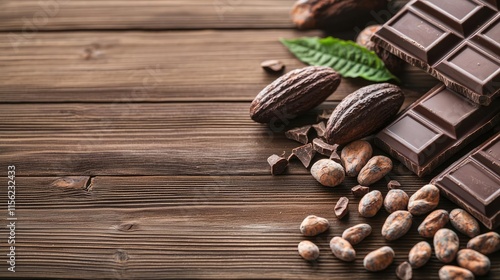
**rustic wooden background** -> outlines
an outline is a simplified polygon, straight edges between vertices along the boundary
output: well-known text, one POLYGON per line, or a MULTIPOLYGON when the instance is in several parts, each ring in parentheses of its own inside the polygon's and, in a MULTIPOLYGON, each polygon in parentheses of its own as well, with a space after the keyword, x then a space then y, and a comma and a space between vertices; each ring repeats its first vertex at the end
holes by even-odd
MULTIPOLYGON (((288 15, 293 0, 154 0, 140 1, 120 0, 94 1, 68 0, 2 0, 0 4, 0 166, 5 204, 0 208, 6 220, 7 165, 16 165, 16 213, 18 218, 16 230, 16 273, 7 272, 7 228, 0 226, 0 278, 26 278, 76 279, 83 278, 118 279, 211 278, 342 279, 395 279, 396 266, 406 260, 409 249, 421 239, 415 231, 422 217, 416 218, 409 234, 395 242, 386 242, 379 233, 387 213, 382 209, 375 218, 364 219, 356 211, 358 201, 348 191, 357 183, 349 177, 339 188, 321 187, 298 162, 293 162, 285 176, 271 177, 266 160, 269 155, 288 151, 299 145, 284 138, 283 131, 273 131, 248 119, 249 103, 259 91, 277 77, 262 72, 260 61, 280 58, 287 66, 287 71, 304 66, 279 43, 278 38, 322 35, 319 31, 303 32, 294 30, 288 15), (355 247, 358 255, 354 263, 342 263, 331 254, 327 242, 346 228, 361 222, 373 225, 374 234, 355 247), (296 247, 303 238, 298 229, 300 222, 310 213, 328 218, 332 225, 329 232, 311 239, 319 245, 322 254, 317 262, 309 263, 299 258, 296 247), (388 244, 396 250, 396 260, 385 272, 371 273, 363 270, 362 261, 367 252, 388 244), (338 221, 333 212, 335 203, 340 196, 350 197, 350 216, 338 221)), ((408 68, 402 76, 407 105, 437 82, 418 69, 408 68)), ((386 193, 388 179, 399 180, 410 195, 433 177, 419 178, 397 163, 395 169, 383 180, 372 187, 386 193)), ((321 109, 333 108, 344 96, 369 82, 356 79, 344 79, 339 89, 323 105, 306 116, 290 123, 289 127, 310 122, 321 109)), ((441 264, 434 256, 426 267, 414 271, 415 279, 435 279, 441 264)), ((500 279, 500 253, 491 255, 492 271, 484 279, 500 279)), ((443 198, 440 207, 450 210, 456 206, 443 198)), ((333 35, 353 40, 353 31, 333 35)), ((460 234, 462 247, 469 240, 460 234)))

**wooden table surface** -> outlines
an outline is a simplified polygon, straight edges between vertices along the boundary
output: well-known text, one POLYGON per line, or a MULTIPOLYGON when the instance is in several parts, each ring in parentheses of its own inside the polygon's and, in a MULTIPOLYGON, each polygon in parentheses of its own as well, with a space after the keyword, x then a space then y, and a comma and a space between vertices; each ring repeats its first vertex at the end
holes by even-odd
MULTIPOLYGON (((270 154, 288 152, 299 144, 285 138, 282 130, 273 130, 249 120, 249 103, 260 90, 276 78, 260 69, 260 62, 267 59, 282 59, 288 71, 304 66, 279 43, 279 38, 324 35, 318 31, 301 32, 294 29, 288 16, 293 0, 150 0, 140 1, 120 0, 92 1, 72 0, 2 0, 0 4, 0 155, 3 204, 0 217, 7 225, 7 167, 14 164, 16 179, 15 213, 16 273, 8 271, 7 257, 9 228, 0 226, 0 277, 7 279, 21 278, 82 279, 246 278, 305 279, 395 279, 396 266, 406 260, 409 249, 422 238, 415 232, 423 217, 417 217, 409 233, 395 242, 386 242, 379 232, 387 214, 383 209, 373 218, 361 218, 356 211, 358 201, 349 192, 356 182, 348 177, 341 186, 330 188, 320 186, 298 162, 292 162, 286 175, 271 177, 266 159, 270 154), (344 229, 361 222, 373 225, 373 234, 356 247, 357 257, 354 263, 344 263, 333 256, 328 245, 330 239, 341 234, 344 229), (387 270, 377 273, 364 271, 362 260, 367 253, 384 245, 394 247, 396 259, 387 270), (328 218, 332 226, 328 232, 313 238, 305 238, 298 231, 299 224, 310 213, 328 218), (304 239, 311 239, 321 248, 318 262, 307 263, 297 254, 297 244, 304 239), (335 203, 341 195, 350 198, 350 216, 338 221, 333 212, 335 203)), ((407 105, 435 84, 435 80, 418 69, 408 67, 402 76, 407 105)), ((417 177, 395 161, 395 168, 386 178, 370 187, 386 192, 388 179, 398 180, 410 195, 430 180, 435 173, 423 178, 417 177)), ((313 121, 316 113, 335 106, 344 96, 369 83, 358 79, 344 79, 339 88, 325 103, 304 117, 289 123, 288 127, 313 121)), ((415 279, 436 279, 441 264, 434 256, 425 267, 414 271, 415 279)), ((500 252, 490 255, 493 270, 484 279, 500 279, 500 252)), ((450 210, 456 206, 443 198, 439 207, 450 210)), ((353 40, 353 31, 333 35, 353 40)), ((469 238, 459 233, 462 248, 469 238)))

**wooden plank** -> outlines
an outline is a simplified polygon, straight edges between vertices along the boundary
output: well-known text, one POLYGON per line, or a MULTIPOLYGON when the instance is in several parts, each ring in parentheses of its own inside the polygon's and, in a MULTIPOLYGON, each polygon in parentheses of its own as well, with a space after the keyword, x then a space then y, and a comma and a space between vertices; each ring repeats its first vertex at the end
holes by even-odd
MULTIPOLYGON (((322 35, 317 32, 301 32, 289 30, 241 30, 233 31, 141 32, 74 32, 38 33, 16 46, 11 44, 8 36, 0 36, 0 63, 2 67, 2 75, 0 79, 0 102, 123 102, 198 101, 249 101, 276 77, 265 73, 260 67, 260 62, 269 59, 280 59, 286 64, 288 71, 306 66, 299 61, 279 42, 279 38, 322 35)), ((422 93, 434 85, 436 81, 423 71, 409 67, 403 78, 405 89, 422 93)), ((344 96, 369 83, 360 79, 344 79, 336 93, 329 100, 341 100, 344 96)), ((349 38, 349 34, 338 34, 349 38)))
MULTIPOLYGON (((361 218, 357 212, 358 199, 354 198, 349 190, 356 182, 348 177, 342 186, 328 189, 317 184, 311 176, 288 176, 274 177, 268 176, 158 176, 94 177, 89 190, 83 190, 81 182, 89 178, 33 177, 18 177, 16 195, 16 255, 16 274, 8 272, 4 261, 0 266, 0 276, 12 278, 40 277, 64 279, 81 278, 146 279, 213 278, 256 278, 263 279, 304 278, 331 279, 332 275, 337 279, 395 279, 394 272, 397 266, 406 259, 410 248, 419 241, 426 240, 418 235, 416 230, 424 217, 416 217, 409 233, 395 242, 383 241, 380 231, 387 214, 383 208, 374 218, 361 218), (331 254, 328 244, 331 237, 341 235, 343 230, 358 223, 370 223, 373 228, 373 234, 356 247, 357 257, 354 263, 341 262, 331 254), (362 260, 368 252, 384 245, 392 246, 396 253, 395 261, 387 270, 377 273, 366 272, 362 266, 362 260), (328 218, 332 226, 328 232, 313 238, 303 238, 298 229, 300 222, 310 213, 328 218), (308 264, 297 255, 296 246, 302 239, 310 239, 321 248, 320 260, 308 264), (350 213, 344 220, 337 220, 332 209, 340 196, 348 196, 350 213)), ((404 190, 410 195, 427 182, 412 175, 390 173, 390 178, 401 182, 404 190)), ((437 279, 437 272, 442 265, 433 255, 430 262, 423 268, 414 271, 414 279, 437 279)), ((492 264, 491 272, 482 279, 498 279, 500 272, 500 251, 489 256, 492 264)), ((386 194, 386 178, 372 186, 386 194)), ((439 208, 450 210, 456 206, 442 198, 439 208)), ((465 248, 468 237, 459 233, 461 248, 465 248)), ((0 250, 7 251, 6 242, 0 242, 0 250)), ((1 226, 0 235, 7 236, 7 229, 1 226)))
MULTIPOLYGON (((300 144, 284 137, 285 126, 277 124, 271 127, 253 122, 248 115, 249 103, 155 103, 75 104, 71 103, 34 105, 30 104, 0 104, 0 161, 16 165, 21 176, 68 175, 215 175, 269 174, 267 157, 275 153, 289 152, 300 144)), ((336 103, 328 102, 304 116, 289 122, 289 127, 315 122, 315 116, 325 108, 333 108, 336 103)), ((294 162, 289 172, 303 174, 308 172, 298 163, 294 162)), ((416 96, 407 95, 407 104, 415 100, 416 96)))
POLYGON ((39 30, 61 30, 76 29, 80 30, 97 29, 178 29, 235 28, 287 28, 294 27, 288 14, 294 2, 289 0, 255 0, 251 1, 237 0, 192 0, 188 1, 176 0, 143 0, 139 1, 125 0, 108 0, 104 1, 96 0, 85 1, 81 0, 48 0, 44 1, 30 0, 17 1, 13 0, 5 0, 0 5, 0 30, 10 30, 23 31, 28 35, 39 30))

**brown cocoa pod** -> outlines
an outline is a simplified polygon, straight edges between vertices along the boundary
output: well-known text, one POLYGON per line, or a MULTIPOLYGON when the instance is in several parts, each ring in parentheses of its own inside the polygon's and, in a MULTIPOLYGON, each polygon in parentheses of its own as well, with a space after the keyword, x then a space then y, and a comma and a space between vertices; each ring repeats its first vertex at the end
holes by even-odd
POLYGON ((328 220, 324 218, 313 215, 308 215, 303 221, 300 226, 300 229, 301 233, 305 236, 315 236, 328 230, 330 226, 330 224, 328 220))
POLYGON ((363 263, 364 267, 369 271, 380 271, 385 269, 394 261, 395 254, 392 248, 387 246, 385 246, 371 252, 364 257, 363 263))
POLYGON ((430 213, 419 226, 418 229, 418 233, 423 237, 428 238, 432 238, 438 230, 444 227, 449 220, 449 215, 447 211, 445 210, 439 209, 430 213))
POLYGON ((357 140, 348 144, 342 149, 341 153, 341 157, 342 163, 345 169, 346 175, 350 177, 356 177, 360 171, 366 164, 371 157, 373 151, 371 145, 366 141, 361 140, 357 140))
POLYGON ((449 265, 445 265, 438 272, 440 280, 474 280, 475 278, 472 272, 466 269, 460 267, 449 265))
POLYGON ((485 255, 491 254, 495 252, 500 250, 500 235, 496 232, 490 231, 492 232, 485 233, 477 236, 469 240, 467 244, 467 248, 475 250, 485 255))
POLYGON ((362 217, 371 217, 375 216, 382 206, 383 202, 383 197, 380 191, 376 190, 375 190, 366 194, 360 201, 358 207, 358 211, 362 217))
POLYGON ((263 89, 255 98, 251 104, 250 109, 250 117, 255 121, 260 123, 285 122, 319 105, 330 95, 336 90, 341 80, 341 76, 330 67, 314 66, 310 66, 294 70, 280 77, 263 89))
POLYGON ((376 131, 384 126, 388 120, 392 118, 399 110, 404 100, 404 95, 402 91, 398 86, 387 83, 380 83, 366 86, 348 95, 336 106, 329 119, 326 126, 325 137, 328 143, 342 145, 364 137, 376 131))
POLYGON ((464 210, 458 208, 451 211, 449 215, 452 226, 460 232, 472 238, 480 234, 480 228, 477 220, 464 210))
POLYGON ((430 259, 432 254, 432 249, 429 243, 425 241, 422 241, 413 246, 409 253, 408 260, 412 267, 416 269, 421 267, 425 265, 430 259))
POLYGON ((329 159, 321 159, 314 163, 310 171, 312 175, 318 182, 324 186, 333 187, 338 185, 342 183, 345 177, 344 169, 340 164, 333 161, 329 159))
POLYGON ((348 241, 351 245, 355 245, 360 243, 363 240, 370 235, 372 231, 372 227, 368 224, 364 223, 345 229, 342 235, 342 238, 348 241))
POLYGON ((491 265, 490 259, 484 255, 478 252, 471 249, 463 249, 457 252, 457 261, 458 265, 471 271, 474 275, 481 276, 485 275, 489 272, 491 265))
POLYGON ((330 242, 330 247, 332 251, 333 254, 338 258, 343 261, 349 262, 354 261, 356 257, 356 253, 352 246, 349 242, 344 239, 340 237, 333 237, 330 242))
POLYGON ((406 193, 406 192, 400 189, 391 189, 387 194, 384 200, 384 207, 388 213, 392 213, 398 210, 406 210, 408 205, 409 197, 406 193))
POLYGON ((298 251, 300 256, 306 260, 311 261, 315 260, 319 257, 320 251, 317 245, 316 246, 313 242, 306 240, 302 241, 298 244, 298 251))
POLYGON ((439 189, 433 185, 429 184, 424 186, 418 190, 410 197, 408 205, 408 210, 412 215, 416 216, 428 213, 436 208, 439 202, 439 189))
POLYGON ((438 260, 444 263, 448 263, 452 262, 455 258, 459 248, 459 239, 456 233, 451 230, 446 228, 441 228, 443 229, 438 230, 434 236, 433 242, 434 246, 435 254, 438 260))
POLYGON ((391 171, 393 166, 392 161, 388 157, 382 156, 375 156, 371 158, 361 170, 358 175, 357 180, 359 184, 367 186, 372 184, 383 178, 385 175, 391 171))
POLYGON ((383 225, 381 232, 382 235, 386 240, 391 241, 398 239, 407 233, 411 227, 412 223, 412 215, 407 211, 402 210, 398 210, 390 214, 387 218, 383 225))
POLYGON ((387 0, 345 0, 341 1, 335 0, 301 0, 296 2, 292 8, 291 13, 292 20, 297 28, 302 29, 325 28, 332 30, 344 30, 361 23, 360 19, 366 19, 370 12, 386 7, 387 3, 387 0))

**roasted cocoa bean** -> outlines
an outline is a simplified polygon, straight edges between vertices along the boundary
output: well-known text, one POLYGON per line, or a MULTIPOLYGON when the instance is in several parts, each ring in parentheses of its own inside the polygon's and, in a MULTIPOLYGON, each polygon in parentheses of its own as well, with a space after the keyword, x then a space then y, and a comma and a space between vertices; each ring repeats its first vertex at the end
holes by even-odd
POLYGON ((449 265, 445 265, 438 272, 440 280, 474 280, 475 278, 471 271, 468 270, 460 267, 449 265))
POLYGON ((406 193, 406 192, 400 189, 391 189, 387 194, 384 200, 384 206, 385 210, 389 213, 392 213, 398 210, 406 210, 408 205, 409 197, 406 193))
POLYGON ((368 186, 376 182, 384 177, 388 173, 392 170, 393 165, 391 160, 387 157, 383 156, 373 156, 361 170, 357 178, 358 183, 362 185, 368 186))
POLYGON ((314 236, 324 232, 328 230, 330 226, 330 224, 328 220, 324 218, 313 215, 308 215, 303 221, 300 226, 300 230, 303 235, 306 236, 314 236))
POLYGON ((387 246, 384 246, 367 254, 364 259, 363 262, 364 267, 369 271, 380 271, 386 269, 393 261, 395 254, 392 248, 387 246))
POLYGON ((366 217, 371 217, 375 216, 382 206, 383 202, 383 197, 380 191, 376 190, 375 190, 366 194, 360 201, 358 206, 358 210, 361 216, 366 217))
POLYGON ((450 221, 453 227, 462 233, 472 238, 480 234, 480 230, 479 225, 476 219, 464 210, 458 208, 451 211, 449 217, 450 215, 450 221))
POLYGON ((324 186, 333 187, 338 185, 342 183, 345 177, 344 169, 341 165, 331 160, 327 159, 320 159, 312 166, 310 171, 312 175, 318 182, 324 186))
POLYGON ((449 215, 447 211, 445 210, 439 209, 430 213, 419 226, 418 229, 418 233, 423 237, 428 238, 432 238, 438 230, 444 227, 449 220, 449 215))
POLYGON ((348 144, 342 149, 341 154, 341 158, 343 166, 345 167, 346 175, 350 177, 356 177, 360 171, 366 164, 371 157, 373 151, 371 145, 366 141, 361 140, 357 140, 348 144))
POLYGON ((408 210, 412 215, 416 216, 428 213, 436 208, 439 202, 440 195, 439 194, 439 189, 433 185, 429 184, 424 186, 415 192, 410 198, 408 204, 408 210))
POLYGON ((343 261, 349 262, 354 261, 356 257, 356 253, 352 246, 349 242, 344 239, 340 237, 333 237, 330 242, 330 247, 332 251, 333 254, 338 258, 343 261))
POLYGON ((411 280, 412 278, 412 269, 411 265, 407 262, 403 262, 397 267, 396 272, 396 277, 397 275, 398 279, 405 280, 411 280))
POLYGON ((457 252, 457 261, 458 265, 471 271, 474 275, 481 276, 486 275, 489 271, 491 266, 490 259, 484 255, 478 252, 471 249, 463 249, 457 252))
POLYGON ((492 232, 485 233, 477 236, 469 240, 467 244, 467 248, 475 250, 485 255, 491 254, 495 252, 500 250, 500 235, 496 232, 490 231, 492 232))
POLYGON ((409 253, 408 260, 412 267, 416 269, 421 267, 425 265, 429 260, 431 257, 432 253, 432 249, 429 243, 425 241, 422 241, 413 246, 409 253))
POLYGON ((384 238, 389 241, 395 240, 401 237, 406 234, 411 227, 412 223, 412 215, 407 211, 402 210, 398 210, 390 214, 387 218, 382 228, 381 233, 384 238))
POLYGON ((348 241, 351 245, 355 245, 360 243, 363 240, 370 235, 372 231, 372 227, 368 224, 364 223, 345 229, 342 235, 342 238, 348 241))
POLYGON ((348 205, 349 207, 349 199, 346 197, 340 197, 335 206, 334 211, 338 219, 342 219, 345 215, 346 216, 349 211, 348 205))
POLYGON ((444 263, 448 263, 452 262, 455 258, 459 248, 459 239, 456 233, 446 228, 441 228, 443 229, 438 230, 434 236, 433 242, 434 246, 435 254, 438 259, 439 260, 444 263))
POLYGON ((300 256, 306 260, 311 261, 315 260, 319 257, 320 251, 317 245, 316 246, 313 242, 306 240, 302 241, 298 244, 298 251, 300 255, 300 256))
POLYGON ((392 180, 388 182, 387 187, 390 190, 394 189, 398 189, 402 186, 401 185, 398 181, 394 180, 392 180))

